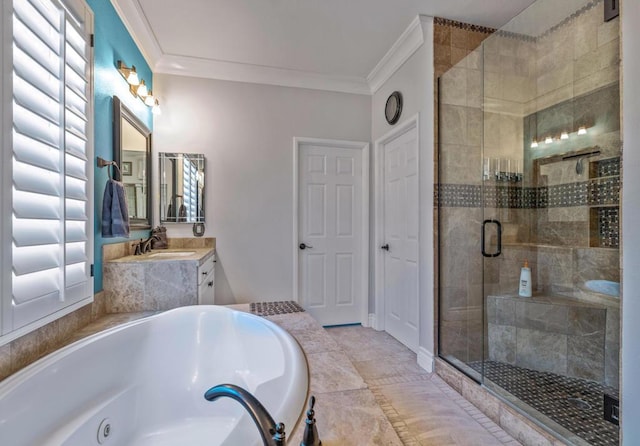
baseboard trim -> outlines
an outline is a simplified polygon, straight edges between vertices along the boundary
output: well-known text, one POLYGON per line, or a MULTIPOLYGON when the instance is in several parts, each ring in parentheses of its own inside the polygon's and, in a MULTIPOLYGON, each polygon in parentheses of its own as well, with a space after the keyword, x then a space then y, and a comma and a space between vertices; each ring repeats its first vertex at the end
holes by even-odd
POLYGON ((421 367, 426 371, 430 373, 434 371, 434 357, 432 353, 427 350, 423 347, 419 347, 417 355, 417 364, 421 367))

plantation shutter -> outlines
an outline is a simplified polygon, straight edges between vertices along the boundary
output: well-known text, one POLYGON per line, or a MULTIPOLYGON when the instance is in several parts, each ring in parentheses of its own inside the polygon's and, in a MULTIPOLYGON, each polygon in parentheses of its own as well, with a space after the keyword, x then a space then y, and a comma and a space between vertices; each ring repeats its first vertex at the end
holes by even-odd
POLYGON ((57 0, 13 0, 12 142, 12 327, 4 327, 15 330, 92 296, 93 283, 90 272, 90 236, 89 167, 88 153, 90 137, 90 53, 89 36, 86 24, 57 0))
POLYGON ((195 221, 198 216, 198 182, 197 169, 190 157, 184 154, 183 159, 183 196, 184 202, 187 212, 187 221, 195 221))

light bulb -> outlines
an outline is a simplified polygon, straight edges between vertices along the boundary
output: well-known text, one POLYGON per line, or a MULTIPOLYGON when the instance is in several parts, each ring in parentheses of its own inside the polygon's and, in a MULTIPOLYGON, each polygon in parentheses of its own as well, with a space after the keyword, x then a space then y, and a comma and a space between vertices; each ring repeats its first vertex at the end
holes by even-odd
POLYGON ((531 144, 531 148, 537 148, 539 146, 537 141, 535 140, 533 140, 531 144))
POLYGON ((568 133, 565 131, 561 133, 560 139, 563 140, 567 140, 569 137, 568 133))
POLYGON ((586 127, 582 126, 580 127, 579 128, 577 134, 579 135, 583 135, 587 134, 587 130, 586 127))
POLYGON ((135 66, 132 66, 126 79, 129 84, 132 85, 136 86, 140 84, 140 81, 137 74, 135 66))
POLYGON ((148 94, 145 98, 144 96, 144 102, 146 106, 153 107, 155 104, 155 99, 152 94, 152 92, 153 91, 149 90, 148 94))
POLYGON ((139 97, 144 98, 148 95, 148 90, 144 81, 145 80, 142 80, 139 85, 136 93, 139 97))
POLYGON ((545 144, 549 144, 553 143, 553 138, 551 136, 547 136, 545 139, 545 144))
POLYGON ((155 103, 153 107, 152 108, 152 114, 159 115, 161 114, 161 108, 160 108, 158 99, 155 99, 155 103))

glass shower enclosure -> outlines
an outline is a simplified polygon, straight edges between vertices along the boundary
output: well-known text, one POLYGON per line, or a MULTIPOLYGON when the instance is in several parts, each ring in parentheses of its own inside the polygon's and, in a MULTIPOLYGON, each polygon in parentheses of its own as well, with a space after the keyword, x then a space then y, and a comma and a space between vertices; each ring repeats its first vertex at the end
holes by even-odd
POLYGON ((572 444, 618 444, 618 427, 602 418, 604 394, 617 397, 619 386, 620 276, 619 245, 620 140, 619 19, 604 21, 603 1, 572 1, 538 0, 440 77, 438 83, 438 355, 572 444), (531 270, 532 297, 519 296, 520 274, 526 260, 531 270))

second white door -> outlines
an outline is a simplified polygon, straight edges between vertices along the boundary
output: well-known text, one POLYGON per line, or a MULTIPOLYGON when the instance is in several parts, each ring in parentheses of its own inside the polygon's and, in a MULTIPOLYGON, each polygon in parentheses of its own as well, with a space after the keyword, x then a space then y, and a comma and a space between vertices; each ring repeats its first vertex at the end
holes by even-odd
POLYGON ((360 323, 366 313, 367 267, 366 255, 368 234, 366 221, 368 216, 364 180, 368 167, 368 144, 308 142, 297 145, 299 178, 298 183, 298 284, 300 300, 304 308, 323 325, 360 323))
POLYGON ((383 242, 379 248, 383 251, 384 282, 383 286, 384 298, 384 325, 386 331, 412 350, 417 352, 419 340, 419 293, 418 270, 419 251, 418 148, 417 125, 386 140, 383 146, 383 201, 383 242))

